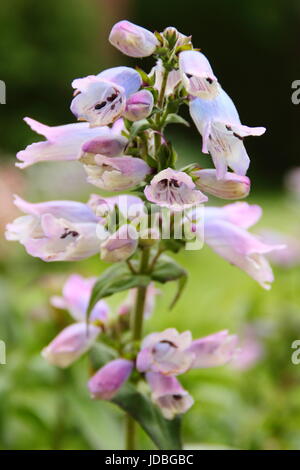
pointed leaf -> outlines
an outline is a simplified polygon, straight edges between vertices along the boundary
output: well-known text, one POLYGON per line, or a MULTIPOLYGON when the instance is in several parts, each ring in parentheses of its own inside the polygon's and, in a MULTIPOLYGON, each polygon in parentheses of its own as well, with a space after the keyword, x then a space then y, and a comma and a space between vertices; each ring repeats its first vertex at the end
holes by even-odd
POLYGON ((151 281, 150 276, 137 274, 134 274, 130 271, 125 263, 117 263, 109 268, 99 277, 94 286, 91 295, 87 312, 88 316, 98 301, 115 293, 137 287, 146 287, 151 281))
POLYGON ((180 450, 182 447, 180 434, 181 420, 178 416, 172 420, 166 420, 162 415, 158 407, 153 404, 147 396, 141 393, 131 384, 125 384, 114 398, 112 401, 135 419, 149 436, 158 448, 162 450, 180 450))

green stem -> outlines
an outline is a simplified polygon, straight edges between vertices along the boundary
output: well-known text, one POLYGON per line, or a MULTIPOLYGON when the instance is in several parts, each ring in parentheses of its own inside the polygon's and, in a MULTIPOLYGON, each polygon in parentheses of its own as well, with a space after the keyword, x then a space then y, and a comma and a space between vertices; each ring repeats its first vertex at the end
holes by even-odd
POLYGON ((166 88, 169 72, 166 68, 164 71, 161 87, 157 104, 159 108, 162 108, 164 103, 165 94, 166 88))
POLYGON ((135 450, 136 446, 136 424, 134 419, 128 414, 125 417, 125 450, 135 450))
MULTIPOLYGON (((137 294, 135 304, 135 306, 133 310, 131 322, 132 338, 133 341, 139 341, 142 336, 142 332, 144 312, 147 287, 139 287, 137 290, 137 294)), ((136 424, 134 419, 130 415, 126 415, 126 450, 134 450, 136 447, 136 424)), ((146 248, 142 250, 140 264, 139 273, 143 274, 147 273, 148 269, 150 253, 150 248, 146 248)))

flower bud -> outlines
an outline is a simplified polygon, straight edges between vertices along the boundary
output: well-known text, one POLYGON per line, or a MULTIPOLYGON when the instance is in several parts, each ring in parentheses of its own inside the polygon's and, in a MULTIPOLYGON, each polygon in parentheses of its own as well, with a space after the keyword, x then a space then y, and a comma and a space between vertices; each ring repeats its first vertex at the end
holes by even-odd
POLYGON ((245 176, 241 176, 227 171, 223 179, 217 179, 216 170, 214 169, 203 169, 192 172, 191 176, 196 178, 193 178, 197 188, 206 193, 208 193, 219 198, 231 200, 245 198, 249 194, 251 183, 249 178, 245 176))
POLYGON ((129 225, 123 225, 114 233, 110 236, 102 243, 101 248, 101 259, 108 262, 114 262, 123 261, 130 257, 136 250, 138 245, 138 234, 136 230, 133 226, 129 225))
POLYGON ((131 121, 137 121, 148 117, 152 111, 154 101, 153 96, 151 92, 147 90, 142 90, 130 96, 126 103, 126 107, 123 116, 124 116, 131 121))
POLYGON ((67 327, 59 333, 47 347, 43 349, 42 356, 51 364, 64 368, 70 365, 82 355, 89 350, 92 345, 101 331, 101 329, 91 324, 87 324, 84 322, 79 323, 75 323, 67 327))
POLYGON ((193 405, 194 401, 188 392, 184 389, 176 378, 172 376, 166 376, 153 372, 146 373, 146 378, 151 389, 153 402, 160 408, 163 415, 166 419, 173 419, 176 415, 185 413, 193 405))
POLYGON ((123 20, 114 25, 109 36, 110 43, 124 54, 133 57, 146 57, 152 55, 159 44, 158 40, 153 33, 144 28, 125 20, 123 20))
POLYGON ((96 374, 89 380, 88 385, 89 390, 91 394, 92 398, 98 399, 109 400, 113 398, 113 397, 127 380, 132 372, 133 366, 133 362, 128 360, 122 359, 117 359, 108 363, 96 372, 96 374))

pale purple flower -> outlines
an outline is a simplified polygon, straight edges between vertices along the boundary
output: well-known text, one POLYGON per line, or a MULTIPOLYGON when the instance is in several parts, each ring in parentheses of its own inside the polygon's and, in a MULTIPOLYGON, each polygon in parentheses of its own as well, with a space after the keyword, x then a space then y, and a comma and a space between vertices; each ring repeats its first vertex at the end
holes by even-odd
POLYGON ((144 214, 145 214, 145 206, 143 201, 139 197, 132 195, 122 194, 115 196, 107 197, 103 197, 97 194, 91 194, 88 204, 92 209, 96 215, 104 219, 114 211, 116 207, 124 219, 132 220, 144 214))
POLYGON ((185 173, 168 168, 155 175, 148 186, 144 190, 146 198, 151 202, 153 202, 163 207, 167 207, 175 211, 184 209, 207 201, 207 197, 201 193, 201 191, 197 190, 192 178, 185 173))
POLYGON ((89 122, 91 127, 104 126, 112 123, 122 116, 126 106, 126 100, 134 93, 138 91, 141 85, 141 78, 137 71, 128 67, 117 67, 105 70, 96 76, 93 75, 78 79, 75 79, 72 83, 73 88, 75 88, 75 96, 71 104, 71 110, 76 117, 80 120, 85 120, 89 122))
POLYGON ((42 356, 51 364, 64 368, 70 365, 91 348, 101 331, 101 329, 92 324, 87 324, 85 321, 80 323, 75 323, 62 330, 42 352, 42 356))
POLYGON ((119 358, 120 359, 113 360, 108 363, 96 372, 96 374, 89 380, 88 385, 89 390, 92 398, 97 399, 109 400, 113 398, 115 394, 119 391, 122 386, 128 379, 132 371, 133 367, 133 362, 125 359, 119 358))
POLYGON ((6 232, 6 239, 14 241, 19 241, 30 255, 40 258, 45 261, 71 261, 83 259, 92 256, 100 251, 100 236, 102 230, 104 238, 105 230, 100 224, 97 228, 99 219, 87 205, 82 203, 70 201, 51 201, 43 203, 33 204, 26 202, 16 195, 15 200, 15 205, 27 215, 15 219, 12 223, 7 225, 6 232))
POLYGON ((195 402, 188 392, 184 389, 176 378, 171 376, 165 376, 161 374, 153 372, 147 372, 146 378, 151 390, 151 396, 152 400, 160 409, 165 418, 171 420, 177 415, 182 414, 188 411, 195 402))
POLYGON ((219 93, 215 98, 210 100, 198 98, 191 99, 190 104, 190 113, 198 130, 202 136, 202 153, 210 153, 217 171, 217 178, 221 179, 225 177, 228 166, 236 173, 242 176, 246 174, 250 161, 243 142, 243 138, 251 135, 256 136, 262 135, 265 131, 265 127, 248 127, 241 124, 239 116, 234 104, 228 95, 221 89, 219 93))
POLYGON ((90 140, 95 138, 112 139, 112 132, 107 126, 100 129, 93 129, 89 127, 88 123, 77 123, 51 127, 27 117, 23 119, 31 128, 39 134, 45 136, 47 140, 34 143, 28 146, 23 150, 18 152, 16 156, 22 162, 15 165, 21 168, 25 168, 38 162, 45 161, 77 160, 81 157, 82 151, 82 145, 90 140))
POLYGON ((178 375, 187 371, 192 365, 194 358, 194 354, 188 351, 188 349, 192 343, 192 337, 190 331, 179 334, 176 329, 171 328, 159 333, 153 333, 147 336, 142 343, 141 350, 137 358, 137 369, 141 372, 148 372, 146 371, 158 372, 165 375, 178 375))
MULTIPOLYGON (((165 96, 168 96, 174 93, 175 90, 181 80, 181 75, 179 70, 171 70, 168 75, 165 93, 165 96)), ((156 64, 152 69, 150 73, 150 77, 155 76, 155 80, 154 87, 155 89, 160 90, 161 89, 164 72, 164 67, 163 67, 161 59, 159 59, 156 64)))
POLYGON ((268 255, 268 259, 275 265, 284 268, 288 269, 300 265, 300 243, 299 236, 292 235, 279 232, 271 230, 260 230, 259 235, 263 237, 268 243, 276 244, 280 244, 284 245, 284 249, 272 252, 268 255))
POLYGON ((288 171, 284 178, 284 184, 287 191, 298 199, 300 198, 300 167, 295 167, 288 171))
POLYGON ((88 141, 83 144, 82 149, 83 154, 97 154, 104 155, 108 157, 115 157, 121 155, 124 151, 125 148, 128 141, 123 136, 115 134, 111 131, 105 134, 104 132, 102 136, 98 136, 88 141))
POLYGON ((130 225, 122 225, 116 232, 111 235, 102 243, 101 248, 101 259, 108 262, 116 262, 125 260, 129 258, 136 251, 138 244, 138 234, 134 226, 130 225))
POLYGON ((179 53, 179 68, 183 84, 189 94, 204 99, 212 99, 219 93, 220 87, 210 65, 210 64, 205 55, 198 51, 192 50, 189 50, 179 53))
POLYGON ((171 328, 161 332, 148 335, 144 340, 140 351, 137 358, 137 369, 141 372, 156 372, 164 375, 171 376, 179 375, 190 369, 197 368, 203 368, 219 366, 227 363, 233 358, 237 350, 237 339, 236 335, 229 335, 227 331, 222 331, 212 335, 193 341, 190 331, 179 334, 177 330, 171 328))
POLYGON ((229 335, 227 330, 225 330, 193 341, 189 347, 188 352, 193 354, 194 358, 192 363, 191 368, 206 368, 220 366, 225 364, 232 360, 238 352, 237 345, 238 339, 236 335, 229 335))
MULTIPOLYGON (((92 290, 96 281, 96 277, 85 278, 77 274, 72 274, 65 283, 63 287, 62 297, 54 296, 51 299, 51 304, 57 308, 67 310, 76 321, 82 322, 86 320, 86 314, 92 290)), ((109 313, 109 308, 107 304, 104 300, 100 300, 96 304, 90 314, 89 319, 90 322, 97 321, 104 322, 107 320, 109 313)))
POLYGON ((158 40, 152 32, 144 28, 125 20, 122 20, 114 25, 109 36, 109 40, 111 44, 123 53, 129 56, 139 58, 146 57, 152 55, 159 44, 158 40))
POLYGON ((126 107, 124 113, 124 117, 131 121, 136 121, 144 119, 148 117, 151 113, 153 108, 154 100, 153 96, 151 92, 147 90, 141 90, 131 95, 128 99, 126 103, 126 107))
POLYGON ((252 325, 247 325, 242 329, 244 330, 239 337, 241 338, 240 343, 240 350, 239 352, 230 364, 232 368, 239 370, 248 370, 261 360, 264 354, 264 347, 261 339, 260 339, 255 327, 252 325))
POLYGON ((205 208, 204 231, 205 242, 219 255, 231 263, 244 271, 266 289, 270 289, 270 285, 273 281, 273 274, 269 263, 265 255, 275 250, 283 249, 285 245, 271 245, 262 241, 256 236, 248 232, 246 229, 258 220, 261 212, 258 206, 250 206, 246 203, 236 203, 221 208, 205 208))
POLYGON ((99 155, 95 155, 95 164, 91 165, 84 165, 87 175, 87 181, 92 184, 106 191, 120 191, 134 188, 144 180, 147 175, 151 173, 151 168, 141 159, 128 156, 115 157, 111 158, 99 155))
POLYGON ((192 176, 197 188, 204 192, 219 198, 231 200, 244 198, 249 195, 251 183, 250 180, 247 176, 241 176, 231 172, 227 172, 222 179, 217 179, 216 169, 199 169, 191 173, 192 176))

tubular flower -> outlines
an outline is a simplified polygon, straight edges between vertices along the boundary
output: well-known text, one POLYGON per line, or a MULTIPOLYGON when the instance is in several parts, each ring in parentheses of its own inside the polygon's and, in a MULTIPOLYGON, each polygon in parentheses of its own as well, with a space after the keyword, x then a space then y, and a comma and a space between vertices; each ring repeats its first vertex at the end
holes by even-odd
POLYGON ((217 171, 217 179, 224 179, 228 166, 237 174, 243 176, 245 175, 249 166, 249 158, 243 143, 243 138, 251 135, 258 136, 262 135, 265 131, 265 127, 248 127, 241 124, 239 116, 234 104, 228 95, 221 89, 219 94, 213 100, 208 100, 199 98, 191 99, 190 104, 190 114, 198 130, 202 136, 202 153, 210 153, 217 171))
POLYGON ((258 220, 261 212, 259 206, 250 206, 246 203, 236 203, 222 208, 205 208, 204 213, 204 234, 205 242, 219 255, 231 263, 243 270, 260 284, 264 289, 270 289, 270 285, 273 281, 273 274, 269 263, 265 255, 275 250, 283 249, 285 245, 271 245, 262 241, 257 237, 245 230, 258 220))
POLYGON ((201 52, 193 50, 180 52, 179 59, 179 68, 183 84, 187 91, 190 95, 204 99, 213 99, 219 92, 220 88, 218 82, 206 57, 201 52))
MULTIPOLYGON (((86 318, 86 313, 93 287, 96 281, 96 277, 85 278, 77 274, 72 274, 65 283, 63 287, 62 297, 54 296, 51 299, 51 304, 57 308, 67 310, 77 322, 84 322, 86 318)), ((91 312, 89 319, 91 322, 96 321, 104 322, 107 320, 109 312, 109 308, 107 304, 104 300, 99 300, 91 312)))
POLYGON ((250 187, 251 183, 249 178, 245 176, 241 176, 231 172, 226 172, 225 176, 221 179, 217 179, 216 169, 199 169, 191 173, 196 186, 198 188, 205 193, 207 193, 219 198, 231 200, 239 199, 247 197, 250 191, 250 187))
POLYGON ((158 40, 153 33, 144 28, 125 20, 122 20, 114 25, 110 33, 109 38, 110 43, 124 54, 133 57, 140 58, 152 55, 159 44, 158 40))
POLYGON ((101 329, 91 324, 86 324, 86 322, 79 323, 75 323, 67 327, 58 334, 54 339, 42 352, 43 357, 51 364, 64 368, 70 365, 91 348, 101 331, 101 329))
POLYGON ((168 168, 155 175, 150 184, 146 187, 144 192, 146 197, 149 201, 176 211, 196 205, 207 201, 207 197, 198 190, 197 189, 191 177, 185 173, 168 168))
POLYGON ((95 164, 91 165, 84 165, 87 175, 87 181, 92 184, 106 191, 120 191, 133 188, 143 181, 146 176, 151 173, 151 168, 141 159, 128 156, 125 156, 110 158, 104 156, 96 155, 95 158, 95 164))
POLYGON ((105 236, 105 229, 100 225, 97 227, 99 219, 87 205, 81 203, 70 201, 52 201, 36 204, 29 203, 16 196, 15 201, 15 205, 27 215, 18 218, 12 223, 7 225, 6 238, 13 241, 19 241, 30 255, 40 258, 45 261, 71 261, 83 259, 92 256, 100 251, 100 235, 105 236))
POLYGON ((82 153, 82 148, 83 144, 94 138, 107 139, 112 139, 112 132, 107 126, 100 129, 91 129, 87 123, 78 123, 52 127, 43 124, 28 117, 23 119, 34 131, 46 137, 46 141, 34 143, 28 146, 24 150, 17 152, 17 158, 21 161, 15 165, 22 169, 41 161, 51 161, 78 160, 82 153))
POLYGON ((227 331, 222 331, 206 337, 193 341, 190 331, 179 334, 176 329, 168 329, 163 332, 150 334, 143 341, 141 350, 138 355, 137 360, 137 369, 141 372, 156 372, 163 375, 172 376, 181 374, 192 368, 202 368, 219 366, 227 363, 233 358, 237 351, 237 337, 234 335, 230 336, 227 331))
POLYGON ((138 234, 135 228, 131 225, 124 225, 114 233, 107 238, 101 245, 101 259, 108 262, 113 262, 122 261, 127 259, 136 251, 138 244, 138 234))
POLYGON ((126 100, 134 93, 138 91, 141 85, 141 77, 135 70, 128 67, 117 67, 103 71, 96 76, 88 76, 84 78, 76 79, 71 83, 75 91, 75 96, 71 104, 71 110, 78 120, 85 120, 89 122, 91 127, 104 126, 112 123, 122 116, 126 107, 126 100))
POLYGON ((190 395, 181 385, 175 377, 169 376, 165 376, 161 374, 153 372, 147 372, 146 378, 151 390, 151 396, 153 401, 160 409, 164 417, 169 420, 173 419, 176 415, 185 413, 190 409, 194 402, 193 398, 190 395))
POLYGON ((132 371, 133 367, 133 362, 125 359, 119 358, 108 363, 100 369, 96 373, 88 382, 88 387, 92 398, 97 399, 109 400, 112 399, 129 377, 132 371))
POLYGON ((194 354, 194 358, 191 368, 206 368, 220 366, 230 362, 238 353, 237 345, 238 339, 236 335, 229 335, 227 330, 225 330, 193 341, 188 349, 190 353, 194 354))

